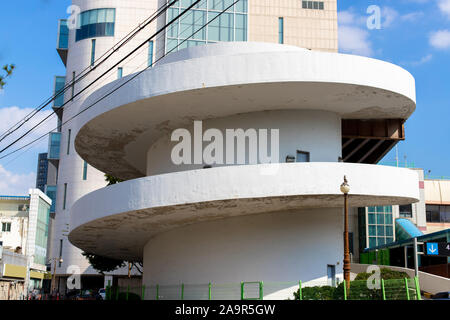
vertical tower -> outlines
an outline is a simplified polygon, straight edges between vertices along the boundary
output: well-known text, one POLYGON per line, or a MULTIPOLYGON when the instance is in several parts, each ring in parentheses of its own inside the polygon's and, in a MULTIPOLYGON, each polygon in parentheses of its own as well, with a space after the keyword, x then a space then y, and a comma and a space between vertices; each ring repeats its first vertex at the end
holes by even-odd
MULTIPOLYGON (((63 263, 56 263, 56 274, 59 281, 58 287, 63 293, 65 289, 65 280, 71 273, 79 271, 83 277, 88 276, 99 275, 82 255, 82 251, 69 243, 67 237, 69 218, 69 211, 73 203, 82 196, 106 185, 104 174, 92 167, 77 155, 73 143, 73 139, 79 129, 71 119, 78 113, 85 98, 97 89, 121 77, 145 68, 151 61, 154 49, 152 44, 146 45, 101 78, 82 93, 79 92, 87 87, 101 75, 152 34, 156 29, 156 23, 151 24, 117 52, 103 64, 97 67, 97 60, 156 10, 158 6, 158 1, 146 1, 132 0, 122 1, 112 0, 108 1, 98 0, 73 0, 72 5, 72 15, 67 19, 59 20, 57 50, 66 68, 66 76, 55 78, 55 94, 81 74, 91 71, 88 75, 69 88, 64 95, 59 95, 54 103, 54 109, 59 119, 58 130, 50 135, 49 148, 50 160, 57 168, 57 174, 47 186, 47 192, 56 197, 54 206, 55 218, 52 228, 51 254, 48 258, 57 259, 62 258, 63 263), (76 266, 70 272, 67 270, 71 266, 76 266)), ((115 273, 127 274, 127 270, 119 270, 115 273)))

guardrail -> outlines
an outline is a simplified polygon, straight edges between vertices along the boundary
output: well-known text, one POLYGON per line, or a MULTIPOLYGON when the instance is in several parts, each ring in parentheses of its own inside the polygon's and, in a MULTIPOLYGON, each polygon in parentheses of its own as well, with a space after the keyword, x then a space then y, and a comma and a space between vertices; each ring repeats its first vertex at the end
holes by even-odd
POLYGON ((401 279, 380 280, 377 284, 370 285, 371 281, 361 280, 351 281, 348 287, 345 281, 335 285, 318 284, 317 282, 308 282, 303 285, 301 281, 295 282, 247 282, 223 284, 206 283, 202 284, 156 285, 133 287, 106 286, 106 300, 233 300, 421 300, 419 282, 417 278, 405 278, 401 279))

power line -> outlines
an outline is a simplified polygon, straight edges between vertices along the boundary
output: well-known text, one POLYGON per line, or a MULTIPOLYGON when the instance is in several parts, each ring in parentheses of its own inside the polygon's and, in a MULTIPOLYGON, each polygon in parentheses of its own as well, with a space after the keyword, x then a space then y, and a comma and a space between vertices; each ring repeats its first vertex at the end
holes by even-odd
POLYGON ((159 8, 151 16, 146 19, 117 43, 109 49, 101 56, 94 61, 94 67, 89 66, 82 70, 80 74, 63 88, 42 103, 22 119, 0 136, 0 142, 20 128, 32 118, 40 111, 47 106, 60 95, 65 93, 70 88, 83 79, 90 73, 107 60, 123 46, 136 36, 141 31, 179 0, 174 0, 169 3, 167 3, 159 8), (99 62, 97 62, 105 56, 106 58, 99 62))
MULTIPOLYGON (((71 99, 62 104, 60 108, 62 109, 76 97, 83 93, 86 90, 100 79, 107 74, 134 53, 144 46, 156 36, 163 31, 175 21, 188 12, 192 8, 202 0, 197 0, 186 9, 186 10, 181 13, 174 19, 168 23, 167 23, 159 30, 149 38, 136 47, 129 53, 95 79, 89 84, 71 97, 71 99)), ((50 114, 18 138, 2 149, 0 150, 0 154, 8 149, 27 135, 42 123, 52 116, 52 114, 50 114)), ((164 11, 168 9, 167 7, 164 11)), ((41 109, 45 107, 44 105, 41 109)))
MULTIPOLYGON (((147 67, 137 73, 128 79, 123 83, 116 87, 93 103, 84 109, 74 115, 60 125, 64 125, 95 105, 134 79, 148 69, 151 66, 147 66, 147 67)), ((175 47, 154 62, 156 63, 166 56, 192 37, 201 30, 207 26, 232 7, 241 0, 235 0, 234 2, 209 21, 199 29, 193 33, 188 37, 181 42, 175 47)), ((0 160, 13 154, 45 137, 50 133, 56 129, 56 128, 52 130, 17 149, 5 155, 0 157, 0 160)), ((189 7, 181 14, 172 20, 173 21, 177 20, 181 15, 191 9, 189 7)), ((167 23, 162 29, 166 28, 168 25, 167 23)), ((197 3, 202 0, 198 0, 193 5, 197 3)))
MULTIPOLYGON (((111 74, 106 77, 102 79, 102 82, 98 84, 101 85, 107 82, 113 75, 114 74, 111 74)), ((134 68, 134 71, 130 72, 133 73, 137 71, 146 64, 148 63, 146 62, 134 68)), ((57 114, 53 113, 47 118, 42 120, 41 125, 57 114)), ((26 153, 29 149, 31 149, 32 145, 30 145, 30 147, 26 150, 21 153, 16 157, 13 159, 15 159, 26 153)), ((164 47, 163 47, 155 52, 158 54, 163 51, 164 51, 164 47)), ((186 26, 184 30, 180 32, 182 33, 190 29, 190 26, 186 26)), ((135 58, 130 58, 131 60, 124 63, 123 66, 125 66, 129 63, 135 58)), ((157 37, 155 41, 156 41, 165 35, 160 33, 159 37, 157 37)), ((77 102, 82 97, 78 97, 73 100, 73 102, 77 102)), ((204 18, 200 17, 194 22, 194 23, 198 22, 204 18)), ((184 17, 180 20, 182 21, 188 17, 184 17)), ((63 124, 59 124, 57 128, 58 128, 63 124)), ((159 58, 155 63, 160 60, 159 58)), ((96 90, 98 88, 92 88, 96 90)), ((90 92, 86 92, 87 95, 90 92)), ((7 164, 11 162, 11 161, 7 163, 7 164)), ((53 130, 49 131, 52 132, 53 130)), ((202 0, 205 1, 207 0, 202 0)), ((151 64, 150 67, 152 66, 151 64)))

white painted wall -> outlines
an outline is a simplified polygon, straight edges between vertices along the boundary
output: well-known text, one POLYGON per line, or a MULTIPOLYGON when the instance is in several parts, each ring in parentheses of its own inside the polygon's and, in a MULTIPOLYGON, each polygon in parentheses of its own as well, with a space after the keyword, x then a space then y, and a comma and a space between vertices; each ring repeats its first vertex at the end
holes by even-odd
MULTIPOLYGON (((326 280, 328 264, 336 265, 336 274, 342 281, 343 223, 343 209, 309 209, 289 212, 278 212, 253 216, 239 217, 192 225, 160 234, 149 241, 144 248, 144 269, 143 284, 150 285, 202 284, 210 282, 217 284, 224 283, 238 283, 242 281, 263 281, 268 282, 326 280)), ((265 295, 272 293, 266 290, 265 295)))
MULTIPOLYGON (((226 147, 226 129, 262 129, 266 129, 269 133, 267 140, 270 144, 270 129, 279 129, 279 159, 280 163, 286 162, 286 155, 296 156, 297 150, 310 152, 310 162, 337 162, 342 150, 341 133, 341 117, 334 113, 323 111, 304 110, 294 111, 282 110, 284 111, 267 111, 242 114, 229 117, 203 121, 203 133, 210 128, 221 130, 224 140, 222 146, 226 147)), ((147 175, 150 175, 203 168, 204 164, 176 165, 171 161, 171 153, 174 146, 180 142, 171 142, 171 131, 164 133, 150 148, 147 154, 147 175)), ((193 143, 194 136, 193 125, 187 128, 191 134, 192 160, 194 156, 193 143)), ((247 156, 246 163, 248 165, 248 141, 246 151, 247 156)), ((203 147, 207 146, 211 142, 204 142, 203 147)), ((212 166, 224 166, 218 163, 212 166)), ((225 149, 223 159, 225 163, 225 149)), ((236 154, 236 141, 235 143, 235 156, 236 154)))

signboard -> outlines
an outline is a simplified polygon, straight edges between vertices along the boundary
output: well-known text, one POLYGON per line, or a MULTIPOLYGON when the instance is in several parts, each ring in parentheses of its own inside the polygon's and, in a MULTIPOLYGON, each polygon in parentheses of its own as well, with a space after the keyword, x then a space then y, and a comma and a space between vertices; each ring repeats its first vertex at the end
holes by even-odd
POLYGON ((434 256, 450 256, 450 243, 442 242, 427 242, 426 245, 426 250, 425 254, 427 255, 434 256))

